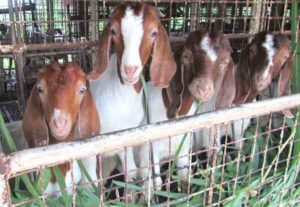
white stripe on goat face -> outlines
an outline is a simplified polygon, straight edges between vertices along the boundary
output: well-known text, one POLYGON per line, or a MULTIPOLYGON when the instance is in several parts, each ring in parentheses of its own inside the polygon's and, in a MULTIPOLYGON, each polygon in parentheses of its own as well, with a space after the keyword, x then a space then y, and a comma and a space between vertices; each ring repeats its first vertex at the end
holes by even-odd
POLYGON ((62 112, 62 110, 55 108, 54 107, 54 111, 53 116, 54 120, 58 120, 61 116, 62 112))
POLYGON ((139 50, 142 40, 144 32, 143 27, 143 11, 137 17, 129 6, 125 12, 125 14, 121 21, 121 31, 123 38, 124 45, 124 49, 121 62, 121 75, 125 83, 132 84, 136 83, 143 68, 142 64, 139 50), (131 67, 136 68, 135 72, 131 75, 125 74, 125 67, 129 68, 131 67))
POLYGON ((210 42, 211 42, 210 37, 206 34, 202 39, 200 45, 201 43, 201 49, 204 50, 211 61, 214 62, 217 60, 217 54, 213 48, 211 47, 210 42))
POLYGON ((261 45, 266 49, 268 61, 268 64, 264 72, 263 73, 263 78, 267 78, 267 77, 269 73, 270 68, 273 66, 273 57, 275 53, 276 49, 274 47, 274 39, 273 41, 274 36, 272 34, 268 34, 267 33, 266 38, 265 42, 261 45))

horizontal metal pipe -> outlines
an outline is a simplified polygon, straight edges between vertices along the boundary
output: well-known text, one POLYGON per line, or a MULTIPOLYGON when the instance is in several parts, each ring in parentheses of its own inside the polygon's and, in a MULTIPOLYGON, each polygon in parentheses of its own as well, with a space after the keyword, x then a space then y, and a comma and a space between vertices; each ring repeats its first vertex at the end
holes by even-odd
MULTIPOLYGON (((55 43, 39 44, 17 45, 16 46, 10 45, 0 45, 0 55, 7 54, 25 52, 34 52, 36 53, 41 51, 58 50, 68 51, 72 49, 80 49, 85 48, 89 49, 90 48, 94 48, 98 46, 98 41, 91 41, 87 42, 69 42, 55 43)), ((229 39, 235 39, 248 38, 253 36, 255 34, 245 33, 237 33, 233 34, 226 34, 229 39)), ((172 36, 171 34, 170 38, 170 42, 173 43, 180 43, 184 42, 187 36, 187 34, 185 34, 180 37, 172 36)), ((290 35, 291 31, 285 31, 284 34, 289 35, 290 35)), ((280 33, 278 32, 273 32, 276 33, 280 33)))
POLYGON ((214 111, 214 112, 200 114, 195 116, 186 117, 174 120, 153 124, 131 129, 100 135, 86 140, 70 142, 20 151, 6 156, 2 154, 0 157, 0 173, 9 176, 15 175, 25 171, 28 171, 37 169, 41 166, 48 166, 62 163, 69 160, 82 158, 94 155, 103 154, 122 149, 126 147, 144 144, 150 142, 166 137, 180 134, 202 128, 209 128, 215 125, 226 123, 237 120, 263 115, 282 110, 296 107, 300 105, 300 94, 297 94, 254 103, 246 104, 228 109, 214 111))

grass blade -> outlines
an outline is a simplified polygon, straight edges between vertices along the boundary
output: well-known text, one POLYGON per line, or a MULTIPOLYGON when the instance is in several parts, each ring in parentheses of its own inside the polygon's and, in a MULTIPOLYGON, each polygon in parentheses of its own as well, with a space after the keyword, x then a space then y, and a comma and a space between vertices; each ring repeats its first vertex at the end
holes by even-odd
POLYGON ((55 166, 52 168, 54 173, 60 189, 61 193, 62 193, 62 197, 64 201, 66 206, 71 206, 71 204, 67 191, 65 182, 64 177, 59 167, 57 166, 55 166))

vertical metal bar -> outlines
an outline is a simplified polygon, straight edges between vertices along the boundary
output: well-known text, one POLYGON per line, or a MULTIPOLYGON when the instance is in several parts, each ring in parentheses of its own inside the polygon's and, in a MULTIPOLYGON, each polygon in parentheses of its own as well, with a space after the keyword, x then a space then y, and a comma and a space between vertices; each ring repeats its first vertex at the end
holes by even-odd
MULTIPOLYGON (((25 43, 28 38, 26 26, 26 21, 27 23, 26 18, 26 11, 24 8, 23 15, 23 22, 22 20, 23 25, 24 33, 23 31, 24 37, 24 41, 25 43)), ((25 5, 25 4, 24 0, 22 0, 22 5, 21 6, 25 5)))
POLYGON ((219 147, 220 147, 218 143, 220 142, 216 140, 218 139, 217 135, 218 133, 216 132, 220 129, 219 128, 218 126, 214 126, 213 129, 214 133, 213 134, 214 138, 213 151, 211 167, 211 171, 209 179, 209 185, 210 183, 208 194, 208 198, 207 202, 208 206, 212 206, 213 202, 213 192, 215 180, 215 173, 217 165, 217 156, 219 147))
POLYGON ((263 0, 262 3, 262 7, 261 18, 259 28, 260 26, 260 30, 265 30, 266 28, 265 29, 266 20, 265 16, 266 6, 267 3, 265 3, 269 0, 263 0))
MULTIPOLYGON (((292 3, 291 27, 292 32, 291 37, 292 41, 291 45, 294 52, 293 71, 293 72, 292 93, 296 93, 300 92, 300 81, 299 83, 300 77, 300 53, 299 32, 299 23, 300 19, 299 14, 299 5, 297 0, 293 0, 292 3)), ((296 144, 294 149, 294 153, 293 164, 296 162, 300 153, 300 144, 296 144)), ((300 142, 300 128, 298 125, 297 128, 295 142, 300 142)))
POLYGON ((288 0, 285 0, 284 10, 282 18, 281 28, 281 32, 284 32, 284 28, 286 16, 286 13, 288 5, 288 0))
MULTIPOLYGON (((285 172, 283 178, 283 183, 286 183, 288 178, 286 177, 290 176, 289 173, 290 173, 289 170, 292 165, 290 165, 290 164, 292 160, 291 158, 292 154, 293 147, 294 143, 295 136, 294 135, 290 141, 288 151, 288 155, 286 159, 286 163, 285 172)), ((279 193, 280 197, 280 204, 283 200, 283 198, 284 192, 290 190, 288 189, 284 186, 285 187, 281 188, 281 193, 279 193)), ((280 129, 283 131, 284 129, 285 128, 280 129)), ((294 176, 297 176, 298 172, 297 174, 294 176)))
POLYGON ((20 53, 14 53, 14 59, 16 63, 16 71, 17 89, 18 101, 21 114, 24 112, 26 103, 25 88, 24 71, 23 73, 24 64, 24 60, 23 53, 18 52, 20 53))
POLYGON ((45 186, 44 179, 44 168, 42 167, 41 166, 40 171, 41 186, 41 187, 42 196, 43 206, 46 207, 46 199, 45 188, 44 184, 45 186))
POLYGON ((16 25, 14 13, 13 8, 13 4, 12 0, 6 0, 8 1, 9 11, 9 17, 10 21, 11 25, 10 23, 11 34, 12 44, 15 45, 17 44, 16 35, 16 25))
POLYGON ((191 9, 190 24, 190 31, 193 31, 197 29, 198 17, 199 2, 195 3, 191 3, 191 9))
POLYGON ((98 161, 98 165, 99 181, 100 181, 99 185, 99 189, 100 195, 99 194, 100 202, 100 206, 104 206, 104 181, 103 176, 102 165, 103 167, 102 160, 102 156, 100 155, 97 156, 98 161))
MULTIPOLYGON (((263 153, 263 161, 261 169, 261 177, 264 177, 264 175, 267 163, 267 156, 268 148, 271 132, 270 133, 271 129, 271 123, 269 123, 267 134, 265 145, 266 145, 263 153)), ((263 185, 263 182, 261 182, 260 185, 260 190, 259 190, 260 192, 263 185)))
POLYGON ((148 172, 149 172, 148 176, 148 180, 147 197, 148 197, 147 202, 147 206, 150 207, 151 205, 151 184, 153 183, 152 168, 152 143, 149 142, 147 143, 149 147, 148 148, 149 159, 148 162, 149 163, 148 166, 140 166, 141 168, 144 167, 148 167, 148 172))
MULTIPOLYGON (((207 205, 208 197, 207 189, 210 187, 208 187, 210 184, 210 180, 208 176, 207 176, 210 169, 210 157, 208 156, 210 151, 212 150, 209 145, 209 147, 206 150, 207 158, 206 165, 207 171, 206 169, 207 173, 205 177, 205 192, 203 198, 203 204, 201 205, 205 206, 207 205)), ((209 129, 201 129, 204 130, 208 130, 208 138, 211 139, 212 132, 211 128, 209 129)), ((210 143, 210 139, 209 142, 207 143, 210 143)))
MULTIPOLYGON (((53 10, 54 4, 53 6, 54 2, 51 0, 47 0, 47 13, 48 29, 49 31, 53 31, 54 27, 54 17, 53 10)), ((49 37, 51 42, 54 42, 54 36, 52 35, 49 37)))
MULTIPOLYGON (((167 185, 166 187, 168 195, 167 200, 167 206, 170 206, 170 198, 171 182, 171 166, 172 158, 171 149, 172 149, 171 145, 172 137, 169 136, 168 138, 169 142, 168 143, 169 157, 168 162, 169 160, 168 170, 167 185)), ((160 175, 155 175, 158 176, 162 176, 160 175)))
MULTIPOLYGON (((228 129, 230 125, 231 127, 232 123, 230 123, 226 125, 226 133, 225 137, 224 152, 222 156, 221 173, 221 177, 220 184, 222 187, 224 180, 225 169, 226 163, 227 150, 228 144, 228 137, 229 139, 228 133, 228 129)), ((219 192, 218 205, 219 207, 221 206, 222 194, 222 189, 220 189, 219 192)))
MULTIPOLYGON (((280 139, 279 143, 278 148, 281 146, 282 146, 284 134, 285 118, 284 120, 281 127, 282 127, 282 129, 280 135, 280 139)), ((277 157, 275 164, 273 176, 275 177, 276 175, 279 162, 279 157, 277 157)), ((275 181, 275 179, 272 183, 272 187, 274 187, 275 181)), ((271 117, 270 118, 271 120, 271 117)))
POLYGON ((128 198, 129 194, 128 189, 127 185, 128 187, 128 171, 127 164, 128 166, 127 153, 127 147, 124 148, 125 152, 125 168, 124 166, 125 170, 124 168, 125 185, 124 193, 125 195, 125 204, 127 207, 129 202, 128 198))
POLYGON ((238 0, 235 0, 235 4, 234 9, 235 7, 234 11, 233 24, 232 30, 232 33, 235 33, 235 29, 236 19, 237 14, 238 0))
POLYGON ((3 174, 0 174, 0 206, 6 207, 11 206, 10 198, 10 194, 9 185, 6 183, 8 182, 6 178, 3 174))
MULTIPOLYGON (((259 119, 257 116, 256 121, 256 126, 255 133, 253 137, 253 140, 251 152, 248 171, 247 173, 249 178, 248 180, 251 181, 252 175, 253 170, 257 170, 258 166, 257 167, 254 159, 256 159, 258 155, 259 157, 257 146, 256 148, 257 143, 257 139, 259 130, 260 128, 259 119)), ((245 202, 247 202, 249 198, 249 196, 248 195, 245 202)), ((248 183, 249 185, 252 183, 248 183)), ((270 117, 271 119, 271 116, 270 117)))
MULTIPOLYGON (((185 4, 183 15, 183 35, 186 31, 186 20, 187 22, 186 17, 186 16, 188 12, 187 13, 188 9, 188 5, 186 1, 185 4)), ((179 5, 180 7, 180 4, 179 5)))
POLYGON ((90 1, 91 9, 91 19, 90 23, 91 31, 91 40, 93 41, 97 41, 99 38, 99 34, 98 30, 99 32, 98 15, 98 1, 96 0, 92 0, 90 1))
MULTIPOLYGON (((76 184, 74 180, 74 175, 73 166, 73 162, 78 162, 75 160, 71 160, 70 162, 69 160, 70 166, 71 175, 72 191, 72 206, 75 207, 76 205, 76 184)), ((86 175, 81 175, 84 176, 86 175)))
POLYGON ((244 27, 243 31, 245 34, 247 27, 247 21, 249 17, 248 15, 249 5, 249 0, 247 0, 246 3, 246 15, 244 17, 244 27))
MULTIPOLYGON (((188 173, 188 183, 187 196, 190 196, 191 186, 192 169, 192 157, 193 149, 192 151, 193 147, 192 149, 193 143, 193 137, 194 133, 193 132, 189 132, 190 135, 188 136, 190 144, 189 142, 190 149, 189 147, 189 152, 187 156, 189 156, 189 160, 188 173)), ((189 199, 188 199, 186 204, 189 205, 189 199)))
POLYGON ((260 22, 261 24, 260 20, 262 11, 262 2, 260 1, 255 1, 251 4, 253 4, 252 9, 252 14, 253 18, 250 21, 249 33, 252 34, 254 34, 258 32, 260 27, 260 22))
POLYGON ((88 16, 87 2, 88 1, 84 0, 83 4, 84 2, 84 35, 87 41, 89 39, 88 32, 89 28, 88 27, 87 14, 88 16))
MULTIPOLYGON (((98 13, 98 1, 96 0, 92 0, 91 2, 90 0, 91 10, 91 19, 90 23, 91 33, 91 40, 93 41, 97 41, 99 38, 99 30, 98 13)), ((92 55, 92 63, 94 63, 96 59, 96 52, 93 52, 92 55)), ((104 5, 103 8, 105 8, 104 5)), ((104 12, 104 9, 103 10, 104 12)))
MULTIPOLYGON (((237 159, 236 172, 236 176, 234 180, 233 194, 237 193, 236 192, 237 185, 239 172, 240 168, 239 170, 241 160, 241 156, 242 142, 241 137, 238 142, 239 142, 239 146, 238 155, 236 161, 237 159)), ((240 131, 239 135, 235 135, 236 137, 238 136, 243 137, 243 134, 242 134, 244 126, 244 119, 242 122, 241 133, 240 131)), ((237 146, 236 140, 235 143, 237 146)))
MULTIPOLYGON (((270 13, 268 14, 267 25, 267 31, 269 31, 270 23, 272 19, 271 15, 272 11, 273 1, 270 1, 269 5, 270 7, 270 13)), ((273 19, 273 21, 277 21, 275 20, 273 19)))
MULTIPOLYGON (((172 9, 173 5, 173 1, 170 2, 169 18, 169 23, 168 34, 170 34, 172 30, 171 31, 171 27, 172 23, 171 25, 172 17, 172 12, 173 14, 172 9)), ((175 21, 176 17, 174 17, 173 26, 175 25, 175 21)), ((175 12, 176 14, 176 11, 175 12)))
POLYGON ((18 4, 18 0, 16 0, 14 1, 15 17, 15 26, 16 36, 16 40, 17 44, 21 44, 22 42, 22 35, 24 34, 21 34, 21 26, 18 24, 20 24, 20 20, 19 13, 21 11, 21 7, 19 3, 18 4))
POLYGON ((210 14, 209 19, 210 17, 209 22, 209 27, 208 31, 211 32, 211 29, 212 21, 214 18, 213 12, 214 6, 214 0, 212 0, 212 2, 210 8, 210 14))
POLYGON ((227 3, 225 1, 223 2, 219 2, 217 3, 218 13, 217 13, 214 26, 213 31, 220 32, 224 31, 223 30, 223 28, 225 17, 225 12, 227 3))

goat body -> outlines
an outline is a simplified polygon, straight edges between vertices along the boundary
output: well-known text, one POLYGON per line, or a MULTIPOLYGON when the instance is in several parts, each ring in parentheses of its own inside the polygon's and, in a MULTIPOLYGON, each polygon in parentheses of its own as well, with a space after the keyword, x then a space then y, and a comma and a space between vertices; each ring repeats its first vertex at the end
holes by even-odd
MULTIPOLYGON (((94 81, 90 81, 91 89, 93 97, 94 97, 98 112, 100 115, 100 121, 101 125, 102 133, 106 133, 140 126, 144 123, 145 113, 143 105, 143 95, 142 91, 138 92, 135 90, 133 85, 129 85, 121 83, 117 69, 117 59, 116 54, 112 54, 109 61, 107 69, 103 73, 99 79, 94 81)), ((134 160, 133 153, 133 147, 129 147, 131 148, 127 148, 127 152, 123 150, 118 153, 122 166, 125 166, 125 153, 127 153, 127 166, 127 170, 131 172, 128 176, 130 181, 136 177, 136 172, 137 168, 134 160)), ((111 156, 117 153, 116 151, 108 154, 106 156, 111 156)), ((105 172, 111 174, 106 169, 105 172)), ((118 159, 116 156, 112 159, 118 159)), ((114 166, 110 169, 113 170, 114 166)))

